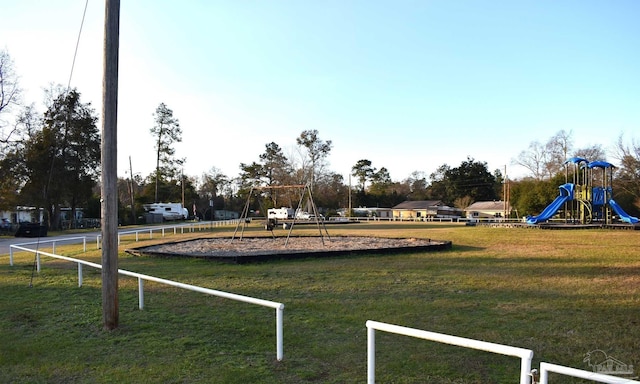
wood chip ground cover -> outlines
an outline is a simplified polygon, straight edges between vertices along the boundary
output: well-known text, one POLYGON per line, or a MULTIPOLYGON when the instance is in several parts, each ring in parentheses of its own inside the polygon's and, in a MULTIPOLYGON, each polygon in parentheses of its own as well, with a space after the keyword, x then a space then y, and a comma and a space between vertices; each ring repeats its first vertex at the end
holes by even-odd
POLYGON ((309 237, 283 237, 270 238, 266 237, 252 237, 240 239, 220 238, 199 239, 195 240, 144 247, 145 252, 202 256, 202 255, 233 256, 264 254, 277 254, 328 251, 343 251, 394 248, 419 247, 428 246, 442 243, 427 239, 405 238, 355 237, 344 237, 340 236, 331 238, 309 237))

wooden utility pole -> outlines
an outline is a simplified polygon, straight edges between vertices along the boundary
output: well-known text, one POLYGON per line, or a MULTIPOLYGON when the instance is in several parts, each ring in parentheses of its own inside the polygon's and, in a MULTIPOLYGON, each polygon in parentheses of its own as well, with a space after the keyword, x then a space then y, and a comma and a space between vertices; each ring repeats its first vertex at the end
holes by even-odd
POLYGON ((351 192, 352 188, 351 181, 351 174, 349 174, 349 185, 348 204, 348 208, 347 217, 351 218, 352 204, 352 199, 351 192))
POLYGON ((135 210, 135 202, 134 181, 134 177, 132 169, 132 165, 131 156, 129 156, 130 176, 130 189, 131 205, 131 209, 132 219, 134 224, 137 224, 137 222, 135 210))
POLYGON ((507 209, 508 211, 507 203, 508 205, 507 188, 507 167, 505 164, 504 168, 503 183, 503 196, 502 201, 503 199, 503 208, 504 206, 503 213, 503 219, 506 220, 508 219, 508 214, 507 209))
POLYGON ((117 113, 119 37, 120 0, 106 0, 105 13, 103 75, 102 143, 101 157, 102 171, 101 198, 102 257, 102 292, 103 324, 105 329, 112 330, 118 327, 119 310, 118 293, 118 280, 117 203, 117 113))

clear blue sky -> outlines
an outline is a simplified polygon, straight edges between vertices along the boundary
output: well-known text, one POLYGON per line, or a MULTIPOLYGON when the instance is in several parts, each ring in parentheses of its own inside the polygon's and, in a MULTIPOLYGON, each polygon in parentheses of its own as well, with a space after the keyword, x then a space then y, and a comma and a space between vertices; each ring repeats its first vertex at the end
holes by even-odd
MULTIPOLYGON (((232 178, 239 173, 239 163, 257 161, 267 142, 277 142, 288 156, 295 156, 295 139, 303 130, 316 129, 323 140, 332 140, 334 147, 328 159, 332 170, 346 176, 359 159, 370 159, 376 168, 386 167, 394 180, 402 180, 414 171, 432 172, 443 163, 456 167, 469 156, 488 163, 490 171, 507 166, 507 173, 515 178, 526 172, 510 162, 534 140, 544 142, 561 129, 572 131, 577 148, 599 143, 608 150, 622 133, 630 142, 640 130, 640 1, 564 0, 508 1, 358 1, 352 0, 298 1, 175 1, 123 0, 121 6, 118 173, 123 177, 131 155, 134 171, 145 176, 155 167, 153 139, 148 132, 153 123, 152 113, 161 101, 172 108, 183 129, 183 142, 176 145, 177 156, 187 158, 185 174, 197 176, 215 166, 232 178)), ((0 45, 12 55, 27 101, 41 105, 42 89, 50 83, 67 84, 85 0, 32 1, 25 0, 4 3, 0 15, 0 45)), ((101 104, 102 54, 104 1, 90 1, 71 83, 99 113, 101 104)))

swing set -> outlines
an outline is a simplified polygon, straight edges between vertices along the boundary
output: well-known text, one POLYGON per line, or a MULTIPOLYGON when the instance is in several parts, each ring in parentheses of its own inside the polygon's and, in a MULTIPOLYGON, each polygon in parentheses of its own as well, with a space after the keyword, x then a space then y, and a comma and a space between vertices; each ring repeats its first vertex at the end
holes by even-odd
MULTIPOLYGON (((262 203, 261 194, 267 190, 290 190, 297 191, 299 195, 298 203, 295 209, 296 213, 300 212, 305 202, 308 210, 312 214, 310 220, 305 220, 306 222, 311 221, 317 228, 320 241, 325 245, 324 238, 331 240, 324 221, 319 213, 316 205, 313 199, 313 195, 309 184, 301 184, 297 185, 282 185, 260 186, 252 186, 248 196, 239 221, 232 237, 232 242, 237 238, 242 241, 245 230, 253 220, 249 217, 250 207, 253 200, 257 200, 261 212, 266 212, 262 203)), ((297 223, 301 224, 295 213, 293 218, 288 220, 284 220, 282 224, 283 229, 288 230, 286 237, 285 246, 287 246, 293 230, 297 223)), ((276 238, 274 230, 278 224, 278 219, 265 216, 264 228, 271 233, 272 238, 276 238)))

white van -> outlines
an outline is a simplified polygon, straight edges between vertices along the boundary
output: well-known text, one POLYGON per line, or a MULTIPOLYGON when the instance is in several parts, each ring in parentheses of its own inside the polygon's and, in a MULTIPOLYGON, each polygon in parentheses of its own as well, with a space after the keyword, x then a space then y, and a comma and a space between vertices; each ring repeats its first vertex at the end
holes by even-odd
POLYGON ((312 215, 309 213, 305 211, 298 210, 295 215, 296 219, 303 220, 310 220, 312 215))

